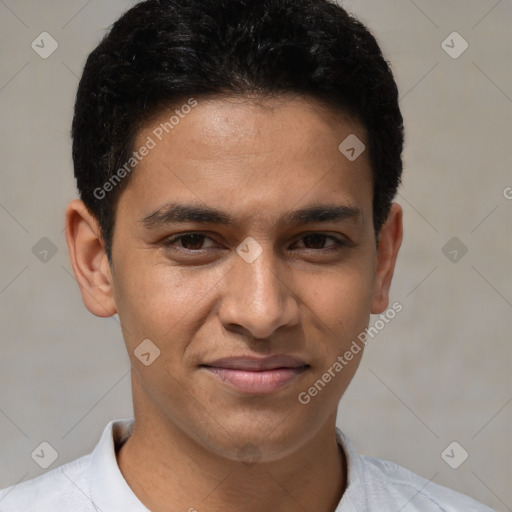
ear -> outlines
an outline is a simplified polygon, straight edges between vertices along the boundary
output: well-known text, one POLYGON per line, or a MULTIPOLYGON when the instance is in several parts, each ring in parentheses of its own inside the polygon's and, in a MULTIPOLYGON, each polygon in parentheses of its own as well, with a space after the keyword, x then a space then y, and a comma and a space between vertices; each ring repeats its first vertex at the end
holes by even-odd
POLYGON ((388 217, 385 223, 381 228, 378 236, 378 240, 376 260, 376 273, 371 312, 373 314, 379 314, 385 311, 389 303, 389 292, 399 249, 401 245, 403 234, 402 209, 399 204, 393 202, 388 217))
POLYGON ((65 230, 68 249, 74 274, 80 288, 83 302, 87 309, 96 316, 103 317, 110 317, 117 312, 114 297, 111 270, 105 250, 100 228, 96 219, 81 200, 73 200, 66 208, 66 226, 65 230))

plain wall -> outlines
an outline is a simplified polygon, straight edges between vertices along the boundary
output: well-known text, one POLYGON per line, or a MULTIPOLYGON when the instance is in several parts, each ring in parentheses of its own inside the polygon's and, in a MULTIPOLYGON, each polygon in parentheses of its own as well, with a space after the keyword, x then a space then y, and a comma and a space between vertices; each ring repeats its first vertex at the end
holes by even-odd
MULTIPOLYGON (((498 510, 512 510, 512 393, 510 333, 512 329, 512 187, 511 158, 512 106, 512 3, 508 0, 396 0, 390 1, 352 0, 343 3, 373 30, 394 70, 399 86, 406 131, 404 182, 397 199, 405 211, 405 234, 390 299, 402 303, 403 309, 369 344, 357 375, 341 402, 338 423, 362 453, 392 460, 430 479, 465 493, 498 510), (440 454, 454 440, 470 454, 458 470, 447 466, 440 454), (456 60, 447 54, 441 44, 455 30, 470 44, 456 60)), ((117 319, 98 319, 85 310, 68 259, 63 230, 65 205, 76 196, 70 153, 70 127, 74 97, 84 61, 111 23, 133 2, 121 1, 6 0, 0 3, 0 136, 1 152, 0 227, 2 244, 0 274, 0 489, 43 473, 29 455, 44 440, 60 453, 52 468, 91 451, 109 419, 132 416, 128 360, 117 319), (44 60, 30 46, 42 31, 50 33, 60 47, 44 60), (47 263, 39 260, 32 247, 50 249, 47 263), (48 241, 38 242, 46 236, 58 250, 53 257, 48 241)), ((456 50, 461 46, 452 36, 446 42, 456 50)))

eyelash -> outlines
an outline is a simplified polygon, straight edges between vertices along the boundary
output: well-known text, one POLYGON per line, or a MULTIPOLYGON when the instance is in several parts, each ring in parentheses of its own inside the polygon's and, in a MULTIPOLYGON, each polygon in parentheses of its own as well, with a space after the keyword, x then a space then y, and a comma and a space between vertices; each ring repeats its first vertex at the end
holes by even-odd
MULTIPOLYGON (((348 243, 348 242, 334 236, 325 234, 320 232, 313 232, 302 236, 298 241, 300 241, 311 236, 318 235, 334 241, 335 243, 326 248, 316 249, 306 249, 310 251, 321 251, 325 252, 329 251, 338 250, 351 244, 348 243)), ((173 244, 181 240, 190 236, 197 236, 212 240, 211 237, 199 232, 191 232, 174 236, 164 240, 163 245, 167 248, 173 248, 173 244)), ((192 254, 195 253, 199 253, 208 249, 209 248, 199 249, 189 249, 182 247, 175 246, 174 248, 181 251, 185 251, 192 254)))

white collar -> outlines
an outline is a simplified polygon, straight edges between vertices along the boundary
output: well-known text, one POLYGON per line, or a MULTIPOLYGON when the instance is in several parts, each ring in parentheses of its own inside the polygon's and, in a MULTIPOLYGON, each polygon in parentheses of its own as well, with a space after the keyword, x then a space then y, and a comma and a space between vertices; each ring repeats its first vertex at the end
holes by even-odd
POLYGON ((112 421, 106 426, 99 442, 92 453, 88 470, 88 480, 90 484, 91 499, 99 511, 126 512, 150 512, 147 508, 143 505, 128 485, 121 472, 117 462, 115 446, 123 442, 130 436, 133 429, 134 419, 128 418, 112 421))
MULTIPOLYGON (((121 472, 117 462, 116 450, 133 432, 134 418, 127 418, 112 421, 108 423, 104 430, 100 440, 91 454, 87 478, 90 484, 91 499, 98 511, 127 512, 151 512, 140 501, 128 485, 121 472)), ((360 493, 361 478, 364 474, 364 465, 354 446, 341 430, 337 428, 336 433, 337 442, 343 449, 347 462, 347 487, 336 511, 350 512, 363 509, 365 504, 361 502, 365 495, 360 493)))

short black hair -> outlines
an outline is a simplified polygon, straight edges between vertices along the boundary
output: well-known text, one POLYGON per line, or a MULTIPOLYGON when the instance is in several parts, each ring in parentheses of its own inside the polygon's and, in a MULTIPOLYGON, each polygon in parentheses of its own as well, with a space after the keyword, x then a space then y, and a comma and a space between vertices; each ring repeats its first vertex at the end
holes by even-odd
POLYGON ((78 88, 72 126, 74 171, 80 196, 99 224, 110 262, 117 199, 130 177, 126 164, 133 155, 135 138, 148 120, 163 108, 180 104, 192 98, 210 98, 229 95, 266 97, 292 94, 307 96, 355 117, 366 130, 373 178, 373 218, 376 235, 386 219, 402 175, 403 121, 398 102, 398 90, 391 71, 374 37, 364 25, 340 6, 327 0, 146 0, 135 5, 114 23, 110 31, 88 57, 78 88))

